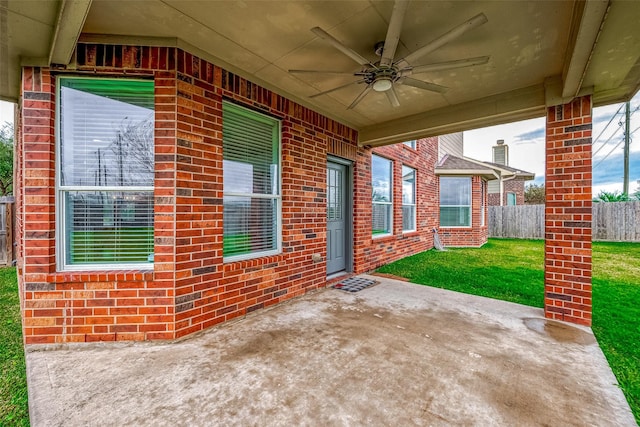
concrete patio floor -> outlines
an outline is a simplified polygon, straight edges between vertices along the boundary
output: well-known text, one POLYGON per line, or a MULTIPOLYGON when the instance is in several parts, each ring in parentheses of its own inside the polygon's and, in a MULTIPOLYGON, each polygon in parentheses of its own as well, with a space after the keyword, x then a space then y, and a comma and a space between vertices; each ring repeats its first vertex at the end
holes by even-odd
POLYGON ((516 425, 635 426, 636 422, 590 329, 544 320, 540 309, 401 282, 375 276, 367 276, 381 283, 354 294, 332 289, 316 292, 178 342, 167 343, 103 344, 64 346, 57 349, 28 348, 27 367, 31 421, 33 426, 214 425, 345 425, 512 426, 516 425))

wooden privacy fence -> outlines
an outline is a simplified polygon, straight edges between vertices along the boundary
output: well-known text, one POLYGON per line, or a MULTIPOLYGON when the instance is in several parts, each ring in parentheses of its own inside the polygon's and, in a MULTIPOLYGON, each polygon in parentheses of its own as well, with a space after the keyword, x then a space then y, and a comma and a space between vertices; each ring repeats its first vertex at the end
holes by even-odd
MULTIPOLYGON (((592 231, 594 240, 601 241, 617 241, 640 242, 640 201, 632 201, 630 202, 603 202, 593 203, 592 231)), ((517 206, 490 206, 488 212, 489 237, 537 239, 544 239, 544 205, 521 205, 517 206)))
POLYGON ((0 266, 9 266, 13 264, 14 258, 14 237, 13 228, 15 211, 14 213, 14 197, 0 197, 0 266))
POLYGON ((488 212, 489 237, 494 237, 532 239, 544 239, 544 214, 545 205, 516 205, 514 206, 490 206, 488 212))

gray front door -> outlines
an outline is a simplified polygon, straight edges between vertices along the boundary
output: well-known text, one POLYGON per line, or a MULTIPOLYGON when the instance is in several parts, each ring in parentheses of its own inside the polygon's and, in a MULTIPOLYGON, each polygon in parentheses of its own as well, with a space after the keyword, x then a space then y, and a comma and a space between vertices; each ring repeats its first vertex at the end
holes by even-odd
POLYGON ((347 226, 346 222, 347 214, 347 203, 346 199, 347 181, 347 166, 329 162, 327 164, 327 274, 330 274, 345 270, 346 266, 347 253, 347 226))

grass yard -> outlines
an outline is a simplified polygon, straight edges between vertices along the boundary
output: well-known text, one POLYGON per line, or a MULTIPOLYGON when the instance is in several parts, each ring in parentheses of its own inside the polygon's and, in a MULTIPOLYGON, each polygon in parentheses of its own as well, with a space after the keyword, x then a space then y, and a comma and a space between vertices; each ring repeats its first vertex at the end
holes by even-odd
POLYGON ((128 228, 95 230, 89 231, 73 231, 71 239, 70 255, 72 263, 106 263, 129 262, 147 262, 154 247, 154 227, 126 227, 128 228))
POLYGON ((29 426, 25 360, 23 347, 19 298, 15 268, 1 268, 0 273, 0 426, 29 426))
MULTIPOLYGON (((479 249, 451 249, 445 252, 429 251, 405 258, 381 268, 379 272, 404 277, 416 283, 543 308, 544 240, 490 239, 486 245, 479 249)), ((640 423, 640 298, 640 244, 593 242, 593 331, 631 407, 636 419, 640 423)))

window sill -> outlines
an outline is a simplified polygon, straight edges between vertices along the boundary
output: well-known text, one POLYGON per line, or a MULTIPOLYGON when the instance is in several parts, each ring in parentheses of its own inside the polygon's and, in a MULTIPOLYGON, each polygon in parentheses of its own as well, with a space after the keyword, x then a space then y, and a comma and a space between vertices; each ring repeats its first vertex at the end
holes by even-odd
POLYGON ((403 231, 402 235, 404 236, 402 237, 411 237, 418 236, 421 234, 416 230, 411 230, 409 231, 403 231))
POLYGON ((388 237, 392 237, 395 236, 391 233, 387 233, 383 234, 380 234, 372 235, 372 239, 374 240, 388 238, 388 237))
POLYGON ((49 275, 49 281, 54 283, 73 282, 91 282, 114 281, 146 281, 153 280, 153 270, 131 269, 120 269, 118 270, 86 270, 60 271, 49 275))
POLYGON ((263 255, 242 260, 238 259, 234 260, 223 260, 223 265, 221 266, 226 272, 245 269, 250 269, 251 272, 254 269, 262 269, 274 267, 284 260, 287 253, 283 252, 279 252, 271 255, 263 255))
POLYGON ((274 257, 278 256, 282 254, 282 250, 276 250, 272 251, 267 251, 254 254, 249 254, 239 255, 228 257, 223 257, 223 264, 230 264, 235 263, 250 262, 258 259, 262 259, 270 257, 274 257))
POLYGON ((440 226, 439 229, 473 229, 473 227, 471 226, 440 226))
POLYGON ((378 243, 381 242, 395 240, 397 236, 393 234, 386 234, 382 235, 372 236, 372 242, 378 243))

